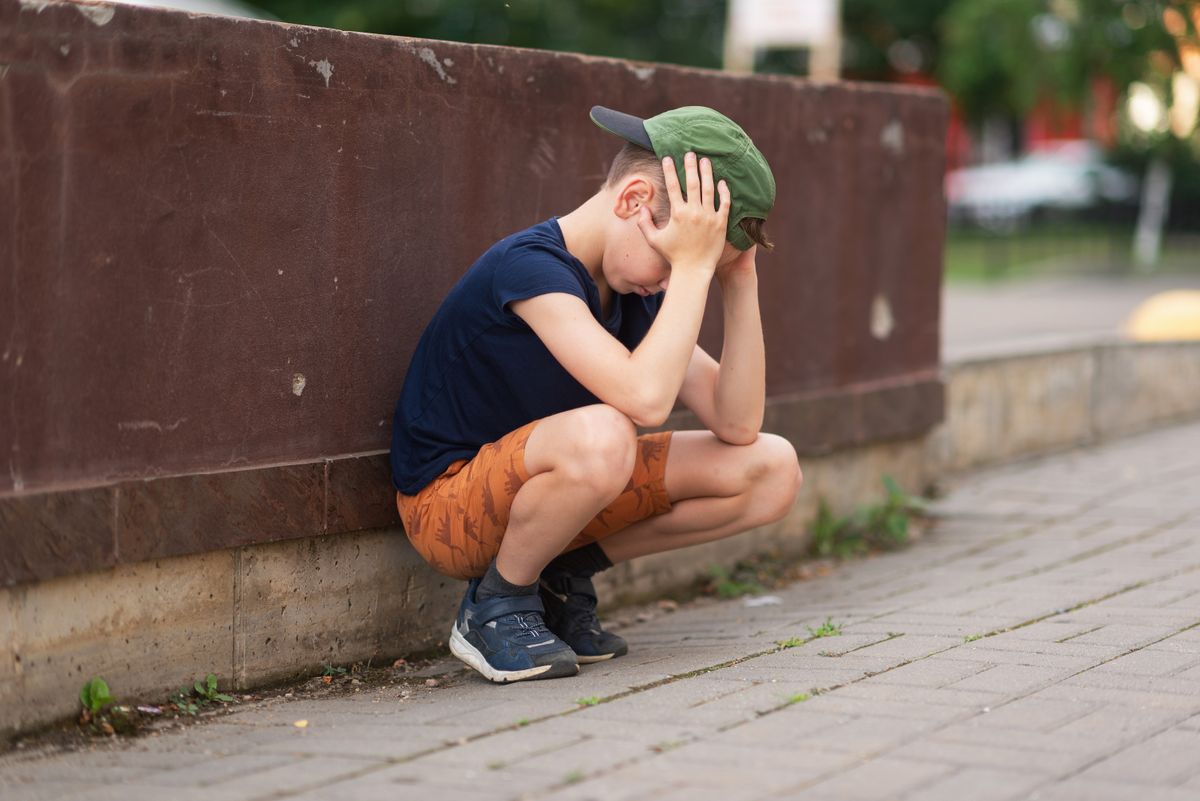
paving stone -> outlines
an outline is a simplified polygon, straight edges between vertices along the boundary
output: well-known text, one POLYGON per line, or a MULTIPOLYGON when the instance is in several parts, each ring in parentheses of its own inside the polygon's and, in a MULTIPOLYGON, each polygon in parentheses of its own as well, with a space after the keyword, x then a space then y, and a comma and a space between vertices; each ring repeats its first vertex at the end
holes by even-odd
POLYGON ((879 757, 854 766, 831 777, 804 788, 807 793, 818 797, 824 795, 845 799, 879 799, 882 787, 890 797, 898 797, 909 791, 933 782, 955 772, 956 766, 940 763, 911 760, 899 760, 888 757, 879 757))
POLYGON ((1143 785, 1084 779, 1079 777, 1073 777, 1069 780, 1059 784, 1045 784, 1029 795, 1030 801, 1195 801, 1195 790, 1158 786, 1150 787, 1143 785))
POLYGON ((1200 749, 1200 732, 1187 729, 1172 729, 1132 745, 1090 767, 1081 774, 1082 778, 1108 780, 1138 784, 1170 785, 1196 774, 1200 749))
POLYGON ((944 801, 1200 799, 1200 633, 1200 562, 1200 504, 1183 497, 1200 475, 1200 423, 1089 449, 959 478, 944 511, 1009 515, 1009 520, 943 517, 915 547, 843 565, 827 576, 779 590, 781 605, 752 609, 737 601, 708 603, 621 629, 633 647, 628 657, 590 666, 571 679, 497 687, 461 669, 443 687, 398 698, 398 687, 322 699, 276 699, 243 706, 220 719, 96 751, 37 758, 0 757, 0 798, 23 799, 256 799, 266 796, 309 801, 439 799, 603 801, 745 801, 889 799, 944 801), (805 636, 828 617, 842 624, 842 634, 777 651, 776 640, 805 636), (802 702, 788 703, 795 694, 835 686, 802 702), (617 697, 593 707, 575 703, 590 696, 617 697), (88 785, 63 780, 92 771, 88 785), (965 635, 998 632, 967 643, 965 635))
POLYGON ((915 789, 903 795, 904 801, 980 801, 1011 801, 1028 798, 1030 790, 1045 782, 1045 778, 1020 771, 1005 771, 974 767, 958 768, 951 774, 915 789))

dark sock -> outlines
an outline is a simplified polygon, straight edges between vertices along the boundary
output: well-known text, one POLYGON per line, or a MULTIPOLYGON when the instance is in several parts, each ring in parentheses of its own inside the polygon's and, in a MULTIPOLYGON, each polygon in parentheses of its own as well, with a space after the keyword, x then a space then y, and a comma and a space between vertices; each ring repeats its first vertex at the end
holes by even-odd
POLYGON ((476 591, 476 601, 481 601, 494 596, 503 595, 532 595, 537 593, 538 582, 536 581, 529 585, 520 585, 511 583, 502 576, 497 569, 495 559, 493 559, 476 591))
POLYGON ((598 572, 610 568, 613 564, 598 543, 591 543, 584 546, 563 553, 554 558, 543 571, 544 576, 568 575, 589 578, 598 572))

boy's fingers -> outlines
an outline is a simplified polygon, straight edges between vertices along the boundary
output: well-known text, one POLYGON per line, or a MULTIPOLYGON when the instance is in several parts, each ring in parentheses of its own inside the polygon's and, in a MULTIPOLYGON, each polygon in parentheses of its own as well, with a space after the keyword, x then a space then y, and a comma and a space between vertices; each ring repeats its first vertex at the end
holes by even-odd
POLYGON ((685 156, 685 169, 686 187, 687 195, 686 200, 691 203, 695 203, 700 196, 700 185, 699 174, 697 168, 697 158, 694 152, 688 152, 685 156))
POLYGON ((717 189, 720 200, 720 205, 717 213, 724 219, 728 219, 731 198, 727 183, 723 179, 717 183, 717 189))
POLYGON ((647 206, 642 206, 636 219, 636 223, 648 242, 653 243, 654 239, 658 236, 658 230, 654 223, 652 215, 647 206))
POLYGON ((672 157, 668 156, 663 159, 664 179, 672 208, 673 207, 684 203, 676 169, 672 157))
POLYGON ((701 197, 702 203, 705 210, 714 210, 714 199, 713 174, 710 160, 706 158, 700 160, 700 175, 701 197))

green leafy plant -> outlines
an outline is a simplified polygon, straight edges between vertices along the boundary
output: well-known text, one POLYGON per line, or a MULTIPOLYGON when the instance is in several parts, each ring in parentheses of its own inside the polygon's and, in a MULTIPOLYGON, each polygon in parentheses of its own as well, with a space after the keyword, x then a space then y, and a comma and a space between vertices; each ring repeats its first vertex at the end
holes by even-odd
POLYGON ((722 565, 714 565, 709 568, 709 573, 712 578, 711 585, 716 594, 722 598, 734 598, 746 595, 756 595, 762 593, 764 588, 752 571, 754 569, 743 563, 739 563, 732 571, 722 565))
POLYGON ((334 666, 330 664, 326 664, 323 669, 322 676, 339 676, 348 674, 346 667, 334 666))
POLYGON ((116 699, 112 697, 109 687, 101 677, 94 677, 83 685, 79 693, 79 697, 84 709, 93 717, 97 715, 107 706, 115 703, 116 699))
POLYGON ((807 693, 797 693, 787 697, 786 702, 787 705, 803 702, 809 700, 811 696, 807 693))
POLYGON ((222 702, 231 702, 234 700, 231 696, 219 692, 217 688, 217 677, 211 673, 206 676, 204 683, 197 681, 193 683, 193 689, 197 697, 201 699, 203 703, 222 702))
POLYGON ((905 493, 891 476, 884 474, 882 480, 886 495, 882 503, 861 507, 848 517, 840 517, 834 514, 824 499, 819 502, 817 516, 813 524, 811 550, 815 556, 845 558, 863 554, 873 549, 891 550, 904 546, 909 541, 910 523, 913 516, 922 512, 925 507, 920 499, 905 493))
POLYGON ((832 623, 831 618, 827 618, 825 622, 815 630, 811 626, 807 628, 813 639, 830 636, 836 636, 842 634, 842 629, 841 625, 832 623))
POLYGON ((776 643, 780 648, 785 649, 801 646, 806 642, 803 638, 797 637, 792 637, 784 640, 777 640, 776 643))
POLYGON ((575 703, 580 706, 594 706, 600 703, 600 698, 597 696, 591 696, 589 697, 581 698, 576 700, 575 703))
POLYGON ((965 642, 971 642, 980 639, 985 635, 982 634, 969 634, 964 639, 965 642))
POLYGON ((169 695, 169 703, 175 706, 179 713, 191 716, 198 714, 201 705, 195 701, 192 694, 192 688, 183 687, 169 695))

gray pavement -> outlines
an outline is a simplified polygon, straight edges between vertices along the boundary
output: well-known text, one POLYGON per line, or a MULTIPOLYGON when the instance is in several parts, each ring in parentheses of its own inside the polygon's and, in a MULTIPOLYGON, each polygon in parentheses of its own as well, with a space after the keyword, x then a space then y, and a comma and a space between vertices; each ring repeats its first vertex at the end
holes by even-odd
POLYGON ((758 799, 951 801, 1200 799, 1200 422, 962 478, 935 507, 937 523, 905 551, 844 563, 833 572, 779 591, 779 604, 750 607, 740 600, 686 607, 624 630, 632 649, 627 657, 588 667, 574 678, 497 687, 462 672, 440 687, 367 686, 360 693, 320 699, 276 699, 248 705, 208 723, 81 753, 0 758, 0 796, 8 801, 32 799, 297 799, 561 799, 731 801, 758 799), (810 638, 827 617, 842 628, 837 636, 810 638))
POLYGON ((1121 327, 1141 302, 1157 294, 1172 289, 1200 289, 1200 272, 1143 276, 1110 277, 1079 275, 1025 279, 993 284, 950 283, 944 285, 942 304, 942 359, 951 362, 966 358, 1006 355, 1121 338, 1121 327))

